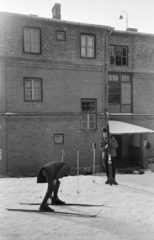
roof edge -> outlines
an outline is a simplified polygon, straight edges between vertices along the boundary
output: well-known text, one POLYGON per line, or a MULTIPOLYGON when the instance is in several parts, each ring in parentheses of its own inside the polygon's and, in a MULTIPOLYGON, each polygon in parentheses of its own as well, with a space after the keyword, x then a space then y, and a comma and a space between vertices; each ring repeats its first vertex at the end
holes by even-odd
POLYGON ((65 20, 57 19, 49 18, 41 17, 37 15, 33 14, 29 14, 29 15, 17 13, 7 12, 0 11, 0 15, 1 13, 3 14, 15 16, 25 17, 33 19, 36 19, 48 21, 60 23, 63 23, 75 25, 86 26, 92 27, 103 28, 109 30, 113 28, 114 27, 103 25, 95 24, 87 23, 77 22, 65 20))

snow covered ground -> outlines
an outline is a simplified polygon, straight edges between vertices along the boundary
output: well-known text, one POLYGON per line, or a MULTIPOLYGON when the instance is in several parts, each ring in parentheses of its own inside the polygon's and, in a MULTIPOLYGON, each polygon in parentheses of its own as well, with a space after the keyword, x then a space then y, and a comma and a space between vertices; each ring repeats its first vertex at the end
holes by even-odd
MULTIPOLYGON (((117 174, 118 186, 113 185, 111 186, 104 183, 106 179, 106 175, 86 176, 70 176, 62 179, 62 187, 59 193, 59 197, 67 202, 101 204, 106 202, 106 205, 102 209, 101 213, 95 218, 86 218, 80 217, 48 214, 23 212, 11 212, 6 210, 6 208, 38 209, 39 206, 20 205, 20 202, 41 202, 46 190, 47 184, 36 184, 36 178, 0 178, 0 240, 51 240, 112 240, 154 240, 154 173, 150 171, 146 171, 144 175, 121 174, 117 174)), ((70 211, 80 213, 96 213, 100 208, 88 207, 66 206, 58 207, 54 205, 54 209, 61 211, 70 211)))

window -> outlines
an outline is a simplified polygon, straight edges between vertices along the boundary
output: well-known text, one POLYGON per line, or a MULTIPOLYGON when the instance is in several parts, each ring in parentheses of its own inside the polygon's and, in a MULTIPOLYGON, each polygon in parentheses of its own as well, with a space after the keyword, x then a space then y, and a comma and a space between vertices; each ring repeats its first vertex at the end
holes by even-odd
POLYGON ((66 32, 64 31, 58 31, 57 29, 56 34, 56 39, 61 41, 65 41, 66 39, 66 32))
POLYGON ((24 81, 24 91, 25 101, 42 101, 42 81, 41 79, 37 79, 25 78, 24 81))
POLYGON ((119 76, 116 74, 110 74, 109 77, 109 103, 120 103, 120 85, 119 76))
POLYGON ((92 35, 81 34, 81 57, 86 58, 95 58, 95 37, 96 36, 92 35))
POLYGON ((109 104, 113 104, 114 105, 119 104, 122 112, 126 111, 131 112, 131 104, 132 106, 131 99, 132 92, 131 89, 131 76, 130 74, 120 73, 110 73, 109 76, 109 81, 108 100, 109 104), (127 108, 126 106, 127 104, 127 108))
POLYGON ((64 143, 64 134, 54 134, 54 144, 60 144, 64 143))
POLYGON ((40 29, 24 28, 24 44, 23 42, 24 52, 27 53, 31 53, 40 54, 41 50, 40 49, 40 29))
POLYGON ((110 64, 118 66, 127 66, 128 64, 128 49, 127 47, 117 46, 110 46, 110 64))
POLYGON ((81 129, 88 130, 92 129, 96 129, 96 115, 97 111, 96 106, 96 99, 81 99, 81 129))

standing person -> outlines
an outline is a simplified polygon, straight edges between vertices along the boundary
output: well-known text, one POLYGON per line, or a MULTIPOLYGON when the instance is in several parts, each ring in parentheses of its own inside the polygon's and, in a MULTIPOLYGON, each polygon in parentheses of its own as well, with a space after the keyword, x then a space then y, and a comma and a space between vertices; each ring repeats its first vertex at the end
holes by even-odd
POLYGON ((102 153, 101 158, 101 162, 105 169, 106 169, 106 161, 108 153, 107 148, 107 132, 105 128, 102 128, 102 132, 103 136, 99 143, 99 148, 102 153))
POLYGON ((62 201, 58 198, 58 192, 60 184, 59 178, 65 177, 69 175, 70 168, 68 167, 66 163, 62 162, 50 162, 41 168, 38 174, 37 179, 37 183, 48 183, 48 186, 47 191, 41 204, 39 210, 42 211, 49 212, 53 212, 54 210, 48 206, 47 202, 50 197, 52 200, 52 204, 55 205, 62 205, 66 203, 62 201))
MULTIPOLYGON (((102 152, 102 156, 106 155, 105 156, 104 158, 106 171, 107 179, 105 183, 108 184, 109 184, 109 174, 108 157, 108 151, 107 136, 107 132, 105 128, 102 128, 103 136, 103 137, 100 141, 99 147, 102 152)), ((117 146, 118 148, 118 144, 115 138, 111 133, 109 136, 110 137, 111 149, 111 153, 112 169, 112 183, 116 185, 118 185, 118 184, 115 179, 116 174, 115 165, 115 157, 117 156, 116 151, 117 146)))

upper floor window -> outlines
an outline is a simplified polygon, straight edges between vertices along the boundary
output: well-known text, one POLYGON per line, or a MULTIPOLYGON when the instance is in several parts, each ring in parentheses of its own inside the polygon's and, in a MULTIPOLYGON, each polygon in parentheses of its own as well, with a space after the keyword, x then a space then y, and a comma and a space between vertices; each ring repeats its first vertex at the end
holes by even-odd
POLYGON ((24 97, 25 101, 42 101, 42 80, 38 78, 32 78, 34 79, 29 78, 25 78, 24 81, 24 97))
POLYGON ((131 85, 132 87, 131 80, 131 75, 126 73, 110 73, 109 76, 109 81, 108 100, 109 104, 118 105, 119 105, 120 112, 122 112, 126 111, 131 112, 132 104, 132 90, 131 85))
POLYGON ((81 129, 87 130, 96 129, 96 118, 97 110, 96 103, 96 99, 81 99, 81 129))
POLYGON ((111 44, 110 49, 110 64, 118 66, 128 66, 128 47, 120 46, 112 46, 111 44))
POLYGON ((40 40, 41 35, 40 30, 41 29, 29 28, 24 28, 23 44, 24 52, 27 53, 32 53, 39 54, 41 53, 40 40))
POLYGON ((66 32, 65 31, 61 31, 57 30, 56 33, 56 39, 61 41, 65 41, 66 39, 66 32))
POLYGON ((95 36, 93 35, 81 34, 81 57, 86 58, 95 58, 95 36))

